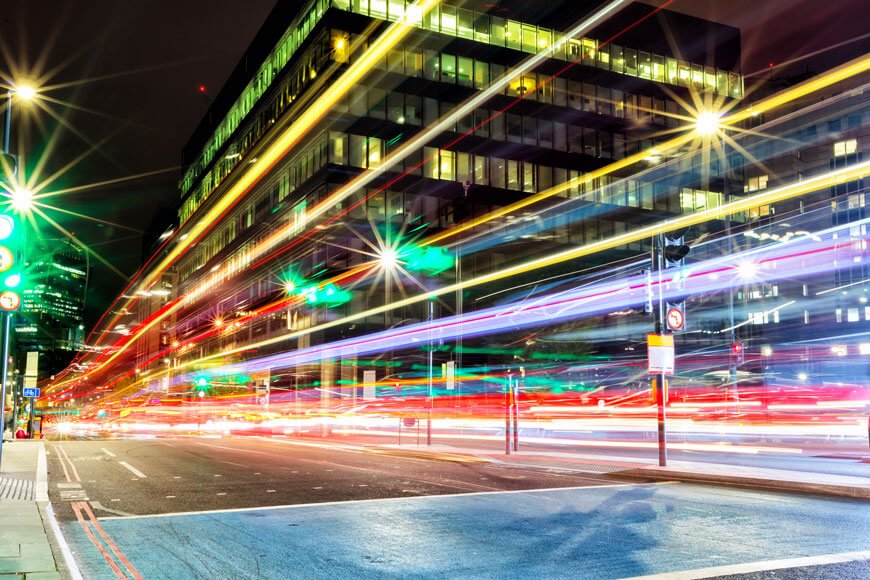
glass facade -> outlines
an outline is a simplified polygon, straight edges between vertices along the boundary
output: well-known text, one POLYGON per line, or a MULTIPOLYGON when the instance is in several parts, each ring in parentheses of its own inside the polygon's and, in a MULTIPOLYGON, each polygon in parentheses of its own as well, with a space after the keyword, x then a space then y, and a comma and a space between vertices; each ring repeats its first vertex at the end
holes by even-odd
MULTIPOLYGON (((288 75, 279 74, 311 36, 317 24, 331 7, 388 21, 403 21, 423 30, 529 53, 550 51, 554 58, 621 74, 736 98, 743 96, 743 80, 740 75, 702 67, 667 57, 614 45, 603 45, 595 39, 565 39, 556 32, 545 28, 445 5, 436 6, 425 18, 415 14, 412 3, 381 0, 316 0, 303 10, 236 101, 198 158, 186 170, 180 184, 183 200, 179 220, 186 221, 238 163, 253 143, 295 99, 316 76, 326 59, 347 62, 348 35, 344 33, 321 34, 288 75), (268 106, 254 106, 279 77, 283 84, 268 106)), ((531 73, 511 81, 505 89, 505 94, 556 104, 581 102, 585 110, 624 117, 652 111, 676 111, 676 102, 651 102, 645 107, 638 96, 623 94, 619 90, 578 83, 531 73)), ((394 50, 379 67, 383 70, 482 89, 504 72, 504 67, 465 57, 431 51, 394 50)), ((674 127, 676 119, 653 114, 653 122, 674 127)))

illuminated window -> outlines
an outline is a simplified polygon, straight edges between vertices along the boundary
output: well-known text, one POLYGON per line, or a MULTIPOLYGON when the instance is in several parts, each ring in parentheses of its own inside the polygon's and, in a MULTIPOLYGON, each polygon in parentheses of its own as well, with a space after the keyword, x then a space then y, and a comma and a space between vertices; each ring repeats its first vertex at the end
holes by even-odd
POLYGON ((854 153, 857 151, 857 139, 851 139, 834 143, 834 157, 842 156, 854 153))
POLYGON ((770 205, 766 204, 748 210, 749 218, 753 220, 768 216, 774 213, 773 209, 770 205))
POLYGON ((440 173, 440 179, 445 180, 455 180, 455 152, 443 150, 439 152, 440 159, 439 163, 440 173))
POLYGON ((768 175, 761 175, 761 176, 749 178, 744 186, 744 192, 753 192, 761 190, 766 189, 768 185, 768 175))

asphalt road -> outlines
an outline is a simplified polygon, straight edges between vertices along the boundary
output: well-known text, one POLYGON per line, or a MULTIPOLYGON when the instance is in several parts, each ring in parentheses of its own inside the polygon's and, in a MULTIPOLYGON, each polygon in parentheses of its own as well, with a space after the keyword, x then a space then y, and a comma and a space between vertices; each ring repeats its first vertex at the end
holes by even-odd
MULTIPOLYGON (((673 439, 667 455, 671 460, 688 461, 773 469, 779 469, 857 477, 870 477, 870 463, 862 463, 862 457, 870 457, 870 450, 835 445, 823 446, 817 444, 804 446, 755 443, 735 444, 715 449, 715 445, 709 444, 712 450, 680 449, 678 445, 684 442, 673 439)), ((645 449, 633 447, 631 443, 618 440, 604 441, 602 445, 588 445, 573 442, 568 437, 557 443, 539 443, 531 436, 521 437, 521 447, 524 452, 560 452, 600 457, 604 459, 616 457, 629 460, 634 459, 657 461, 657 451, 655 439, 650 439, 644 442, 649 447, 645 449)), ((504 446, 501 440, 445 438, 436 433, 432 441, 440 444, 484 450, 490 453, 503 453, 504 446)), ((338 442, 344 441, 373 444, 395 444, 397 439, 394 435, 378 436, 360 432, 352 435, 333 435, 330 440, 338 442)), ((407 443, 414 438, 405 438, 407 443)))
POLYGON ((621 578, 697 570, 708 576, 752 579, 869 577, 870 560, 829 562, 819 556, 868 550, 870 511, 866 503, 707 486, 661 483, 627 484, 603 474, 567 472, 482 462, 457 463, 448 455, 426 460, 411 450, 392 450, 388 454, 309 441, 252 438, 220 439, 179 439, 48 441, 50 496, 64 533, 84 578, 531 578, 621 578))
POLYGON ((50 497, 61 520, 75 520, 75 515, 69 504, 84 498, 97 503, 97 516, 120 513, 136 515, 398 497, 593 485, 614 483, 607 475, 575 474, 481 462, 430 461, 398 450, 392 455, 286 439, 263 439, 246 437, 237 439, 172 439, 57 441, 48 443, 50 497))

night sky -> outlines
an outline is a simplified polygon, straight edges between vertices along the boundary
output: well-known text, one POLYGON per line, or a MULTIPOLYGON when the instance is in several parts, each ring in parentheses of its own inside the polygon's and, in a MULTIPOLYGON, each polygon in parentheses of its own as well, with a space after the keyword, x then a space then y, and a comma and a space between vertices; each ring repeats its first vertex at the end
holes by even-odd
MULTIPOLYGON (((53 198, 52 204, 121 226, 101 225, 54 212, 50 213, 121 272, 124 277, 97 263, 88 305, 88 322, 93 323, 119 291, 125 278, 135 272, 141 260, 141 233, 161 207, 177 205, 180 151, 207 108, 199 87, 206 86, 206 94, 215 95, 274 4, 274 0, 3 0, 0 10, 0 83, 8 86, 13 71, 29 71, 29 77, 54 88, 45 94, 78 108, 47 104, 73 128, 56 130, 58 123, 44 112, 32 116, 27 150, 40 152, 51 134, 59 143, 48 160, 49 174, 96 145, 96 150, 65 174, 53 187, 69 187, 160 171, 154 175, 53 198)), ((745 72, 753 72, 864 34, 861 3, 854 0, 823 2, 816 0, 677 0, 669 8, 742 28, 745 72)), ((817 71, 860 54, 867 39, 812 58, 810 67, 817 71)), ((792 66, 792 72, 802 72, 807 64, 803 61, 792 66)), ((30 152, 30 165, 37 158, 30 152)))

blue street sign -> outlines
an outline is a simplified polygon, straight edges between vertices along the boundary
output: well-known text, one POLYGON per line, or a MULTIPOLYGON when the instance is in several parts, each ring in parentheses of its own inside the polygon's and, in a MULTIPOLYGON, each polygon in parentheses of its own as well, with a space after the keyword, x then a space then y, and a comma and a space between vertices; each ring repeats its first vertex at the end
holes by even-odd
POLYGON ((23 388, 23 396, 25 397, 36 398, 40 396, 40 388, 23 388))

